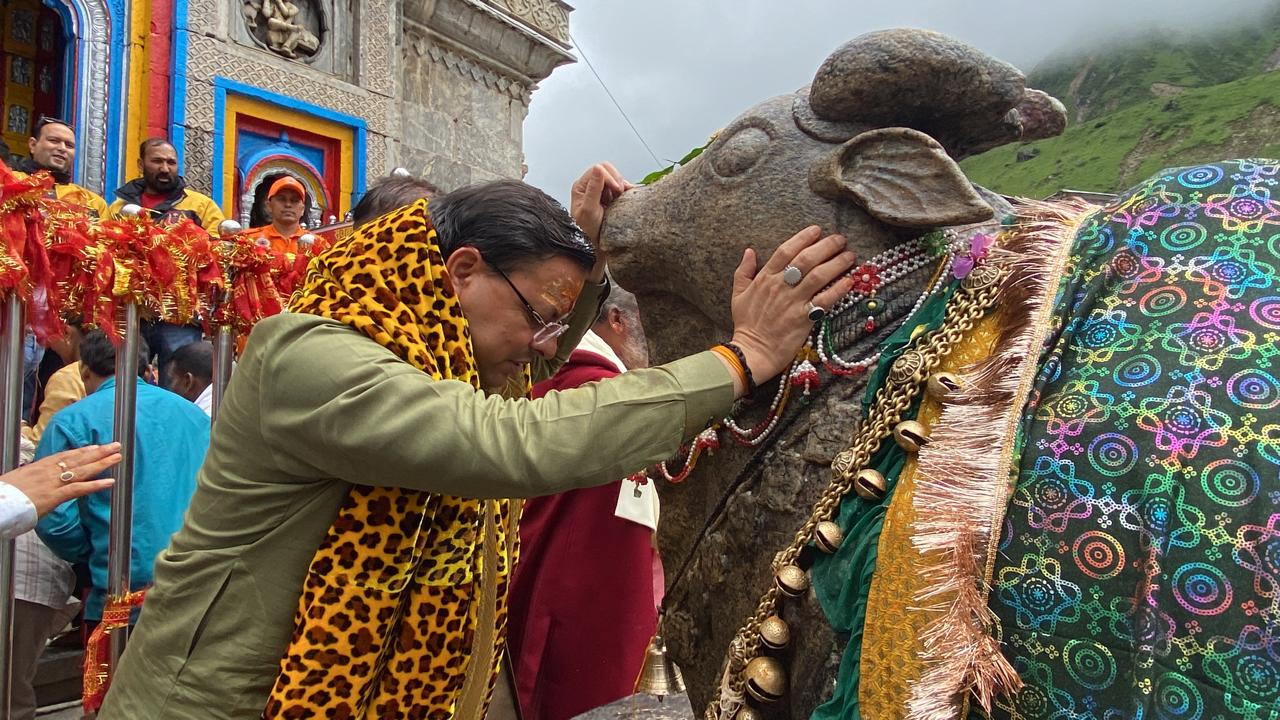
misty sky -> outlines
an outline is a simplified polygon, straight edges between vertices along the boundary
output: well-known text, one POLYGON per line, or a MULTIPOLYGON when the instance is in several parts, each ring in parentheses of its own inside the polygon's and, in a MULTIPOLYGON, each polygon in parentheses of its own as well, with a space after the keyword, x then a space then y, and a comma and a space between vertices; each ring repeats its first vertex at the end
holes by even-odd
POLYGON ((1145 38, 1164 28, 1205 28, 1237 23, 1277 4, 1274 0, 969 0, 733 0, 578 0, 569 20, 574 38, 661 162, 657 164, 633 134, 579 54, 579 62, 558 68, 535 92, 523 133, 529 181, 565 203, 571 182, 593 161, 611 160, 633 181, 681 156, 756 102, 806 85, 823 59, 840 44, 864 32, 891 27, 923 27, 951 34, 1027 71, 1048 55, 1075 47, 1145 38))

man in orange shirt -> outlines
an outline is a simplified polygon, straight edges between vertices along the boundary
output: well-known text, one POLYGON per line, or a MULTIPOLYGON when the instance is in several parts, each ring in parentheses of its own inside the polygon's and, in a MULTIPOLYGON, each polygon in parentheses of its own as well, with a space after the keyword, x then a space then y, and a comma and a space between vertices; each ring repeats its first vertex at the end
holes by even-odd
POLYGON ((304 186, 296 179, 285 175, 271 185, 267 198, 267 208, 272 220, 271 224, 250 230, 250 235, 258 244, 270 247, 273 251, 284 254, 295 254, 299 251, 298 240, 305 232, 300 224, 306 207, 304 186))

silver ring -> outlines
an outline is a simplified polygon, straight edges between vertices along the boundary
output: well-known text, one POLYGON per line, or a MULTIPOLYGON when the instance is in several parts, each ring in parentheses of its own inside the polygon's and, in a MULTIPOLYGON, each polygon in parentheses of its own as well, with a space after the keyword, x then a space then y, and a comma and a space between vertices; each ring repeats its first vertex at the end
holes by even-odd
POLYGON ((72 481, 76 479, 76 475, 73 471, 69 470, 64 470, 59 476, 60 482, 67 483, 72 481))
POLYGON ((811 322, 816 323, 824 319, 827 311, 811 302, 807 303, 807 317, 811 322))
POLYGON ((803 278, 803 272, 798 268, 793 265, 787 265, 782 272, 782 279, 785 284, 791 287, 799 285, 803 278))

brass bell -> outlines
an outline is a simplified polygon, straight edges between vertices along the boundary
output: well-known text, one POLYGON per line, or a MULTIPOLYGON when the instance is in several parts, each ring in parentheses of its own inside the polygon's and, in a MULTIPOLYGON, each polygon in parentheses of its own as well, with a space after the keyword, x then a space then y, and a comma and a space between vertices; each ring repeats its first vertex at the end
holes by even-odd
POLYGON ((795 565, 785 565, 778 569, 775 576, 776 583, 781 592, 788 597, 797 598, 804 594, 809 589, 809 578, 803 569, 795 565))
POLYGON ((962 384, 959 378, 954 374, 947 372, 936 372, 929 376, 926 385, 926 390, 929 395, 940 401, 944 400, 962 388, 962 384))
POLYGON ((859 497, 865 500, 875 502, 883 499, 887 493, 887 481, 881 473, 873 469, 868 468, 860 471, 855 479, 854 490, 859 497))
POLYGON ((745 686, 747 694, 756 701, 765 703, 778 701, 785 693, 787 684, 785 672, 781 663, 772 657, 761 656, 753 659, 749 662, 744 671, 745 686))
POLYGON ((776 615, 771 615, 763 620, 760 625, 759 632, 762 643, 771 650, 781 650, 789 644, 790 638, 790 630, 788 625, 783 619, 776 615))
POLYGON ((669 658, 664 640, 660 634, 655 634, 650 640, 635 687, 635 693, 662 697, 679 694, 685 692, 685 684, 680 670, 669 658))
POLYGON ((905 420, 898 423, 893 430, 893 434, 895 441, 906 453, 917 453, 921 447, 929 441, 928 432, 924 425, 914 420, 905 420))
POLYGON ((834 554, 843 542, 843 533, 839 525, 830 521, 819 522, 814 531, 815 544, 818 549, 827 554, 834 554))
POLYGON ((747 705, 743 705, 734 715, 734 720, 761 720, 761 716, 759 712, 747 705))

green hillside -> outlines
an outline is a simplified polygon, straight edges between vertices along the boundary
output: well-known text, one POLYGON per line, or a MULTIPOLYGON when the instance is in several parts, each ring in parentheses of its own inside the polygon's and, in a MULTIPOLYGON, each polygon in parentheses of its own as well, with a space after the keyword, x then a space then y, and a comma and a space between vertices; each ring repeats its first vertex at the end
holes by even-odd
POLYGON ((973 181, 1000 193, 1041 198, 1063 189, 1115 192, 1137 183, 1163 167, 1187 165, 1235 157, 1280 157, 1280 72, 1271 72, 1224 84, 1188 90, 1173 98, 1150 99, 1088 122, 1072 124, 1062 136, 1034 143, 1006 146, 963 161, 962 166, 973 181), (1033 148, 1040 154, 1018 162, 1018 152, 1033 148))
POLYGON ((1124 46, 1097 50, 1085 56, 1066 54, 1047 60, 1028 75, 1028 83, 1055 96, 1066 105, 1070 122, 1080 122, 1096 118, 1155 97, 1173 96, 1181 89, 1218 85, 1261 73, 1276 60, 1272 55, 1280 45, 1280 14, 1279 10, 1270 16, 1242 25, 1224 27, 1204 36, 1187 36, 1176 32, 1162 32, 1128 42, 1124 46))
POLYGON ((1034 143, 1006 146, 962 162, 968 175, 980 184, 1004 194, 1043 197, 1062 189, 1118 192, 1161 168, 1243 156, 1280 156, 1280 71, 1272 70, 1280 64, 1280 4, 1277 11, 1264 18, 1194 38, 1174 32, 1152 33, 1147 39, 1116 48, 1049 59, 1029 75, 1029 84, 1059 97, 1068 108, 1068 131, 1060 137, 1034 143))

